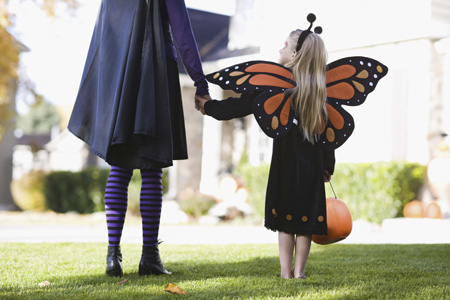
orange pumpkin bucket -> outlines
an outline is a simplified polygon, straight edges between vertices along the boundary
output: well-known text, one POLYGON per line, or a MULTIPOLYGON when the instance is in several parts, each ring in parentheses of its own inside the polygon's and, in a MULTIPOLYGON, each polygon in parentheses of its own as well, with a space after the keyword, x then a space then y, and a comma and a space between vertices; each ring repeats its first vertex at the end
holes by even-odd
POLYGON ((312 239, 315 243, 323 245, 335 243, 344 239, 349 236, 352 230, 352 219, 350 211, 347 205, 342 200, 335 197, 331 197, 326 199, 327 222, 327 227, 328 235, 312 235, 312 239))

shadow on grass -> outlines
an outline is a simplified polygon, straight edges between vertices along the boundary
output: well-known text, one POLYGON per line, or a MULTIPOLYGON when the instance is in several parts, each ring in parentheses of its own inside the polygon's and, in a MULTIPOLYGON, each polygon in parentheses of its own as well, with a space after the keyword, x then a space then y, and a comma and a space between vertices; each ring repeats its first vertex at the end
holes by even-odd
POLYGON ((174 273, 169 276, 147 276, 141 277, 136 273, 140 254, 139 247, 134 245, 124 247, 124 276, 120 278, 112 278, 104 275, 104 247, 89 245, 87 249, 73 253, 70 249, 76 245, 68 244, 58 250, 48 249, 47 253, 35 252, 31 249, 22 249, 23 254, 34 253, 37 258, 27 271, 22 268, 12 272, 11 276, 25 276, 30 273, 35 273, 29 278, 35 282, 3 285, 0 291, 1 299, 182 299, 294 299, 304 298, 317 299, 445 299, 448 294, 449 270, 448 255, 450 251, 450 245, 349 245, 313 246, 307 268, 308 279, 304 280, 286 280, 279 278, 279 263, 276 245, 220 246, 183 246, 177 249, 172 246, 164 246, 162 253, 166 267, 174 273), (169 283, 175 283, 188 292, 187 296, 178 296, 163 291, 164 286, 169 283), (44 279, 52 283, 49 287, 40 288, 36 285, 44 279), (128 283, 120 285, 116 283, 128 278, 128 283), (63 255, 55 260, 56 254, 63 255))

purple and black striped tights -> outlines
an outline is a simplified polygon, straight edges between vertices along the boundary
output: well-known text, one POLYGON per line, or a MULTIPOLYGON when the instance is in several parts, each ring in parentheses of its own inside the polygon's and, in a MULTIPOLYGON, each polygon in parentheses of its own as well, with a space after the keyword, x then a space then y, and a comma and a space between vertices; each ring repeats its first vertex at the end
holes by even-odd
MULTIPOLYGON (((123 227, 127 208, 128 194, 128 186, 134 171, 113 166, 112 165, 105 192, 105 207, 108 231, 108 236, 109 246, 116 246, 120 245, 123 227)), ((158 246, 158 237, 162 200, 162 169, 150 169, 148 170, 141 170, 142 184, 140 198, 140 210, 142 219, 143 237, 143 246, 158 246)))

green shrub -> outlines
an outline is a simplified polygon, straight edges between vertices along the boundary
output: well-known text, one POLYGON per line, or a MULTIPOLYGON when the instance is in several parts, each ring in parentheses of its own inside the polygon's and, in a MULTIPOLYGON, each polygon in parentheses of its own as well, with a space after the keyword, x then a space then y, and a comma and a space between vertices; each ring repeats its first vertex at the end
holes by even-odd
MULTIPOLYGON (((78 172, 62 171, 56 171, 48 173, 43 180, 43 192, 45 196, 45 204, 46 208, 61 213, 72 211, 85 214, 100 211, 104 211, 104 194, 109 173, 109 169, 100 169, 93 167, 78 172)), ((140 170, 134 170, 133 176, 130 182, 128 194, 128 212, 137 214, 139 211, 139 205, 141 182, 140 170)), ((164 169, 163 174, 163 193, 167 191, 168 187, 167 173, 164 169)))
POLYGON ((101 169, 94 167, 90 167, 79 172, 83 183, 83 185, 86 189, 88 198, 92 203, 93 208, 92 212, 103 211, 104 209, 104 194, 107 180, 109 175, 109 171, 105 169, 101 169))
POLYGON ((252 166, 248 164, 241 164, 237 170, 237 177, 243 178, 246 187, 248 191, 248 202, 254 209, 255 215, 259 216, 264 217, 265 205, 265 198, 268 179, 270 167, 270 165, 252 166))
POLYGON ((140 213, 139 208, 140 210, 140 199, 141 181, 142 183, 141 175, 139 170, 134 170, 133 172, 133 176, 130 182, 128 190, 128 201, 127 212, 134 214, 138 214, 140 213))
MULTIPOLYGON (((338 197, 346 202, 350 209, 354 220, 359 219, 380 223, 383 219, 402 216, 403 207, 409 201, 417 198, 417 194, 424 181, 425 172, 426 168, 420 164, 395 161, 391 162, 365 163, 352 164, 348 163, 336 164, 335 173, 332 177, 332 183, 338 197)), ((257 215, 264 217, 265 196, 269 171, 269 165, 263 165, 254 167, 244 163, 239 165, 237 172, 244 180, 249 193, 249 202, 254 208, 257 215)), ((333 196, 330 185, 326 183, 326 193, 329 198, 333 196)))
POLYGON ((395 184, 394 188, 393 193, 394 198, 400 200, 401 204, 398 208, 397 212, 396 217, 403 217, 403 209, 405 205, 409 202, 418 198, 418 193, 424 183, 426 175, 426 166, 421 165, 416 163, 400 163, 394 164, 393 163, 393 167, 398 169, 398 174, 395 179, 395 184))
MULTIPOLYGON (((142 180, 140 171, 136 169, 133 172, 133 176, 130 182, 128 190, 128 203, 127 212, 134 214, 140 214, 140 193, 142 180)), ((163 169, 162 185, 163 187, 163 194, 167 193, 168 189, 168 176, 167 169, 163 169)))
POLYGON ((79 172, 61 171, 55 171, 48 174, 44 180, 44 192, 47 208, 59 213, 64 213, 72 211, 84 214, 90 213, 103 210, 103 196, 106 185, 107 176, 109 171, 105 170, 99 170, 95 168, 90 168, 79 172))
MULTIPOLYGON (((335 173, 332 178, 332 183, 336 193, 339 198, 346 202, 349 207, 354 219, 363 219, 368 221, 380 223, 383 219, 402 216, 403 207, 410 201, 417 198, 417 194, 424 181, 426 167, 419 164, 395 161, 391 162, 381 162, 370 164, 366 163, 360 164, 337 164, 335 168, 335 173)), ((333 196, 330 186, 326 184, 327 197, 333 196)))
POLYGON ((216 200, 212 197, 198 193, 192 193, 192 194, 183 199, 180 200, 180 209, 184 212, 191 217, 196 219, 208 213, 211 207, 216 204, 216 200))
POLYGON ((20 179, 13 180, 11 184, 11 192, 15 203, 20 209, 24 210, 39 211, 43 211, 46 209, 45 202, 45 198, 43 192, 43 178, 45 177, 45 173, 41 171, 32 171, 27 174, 23 175, 20 179))

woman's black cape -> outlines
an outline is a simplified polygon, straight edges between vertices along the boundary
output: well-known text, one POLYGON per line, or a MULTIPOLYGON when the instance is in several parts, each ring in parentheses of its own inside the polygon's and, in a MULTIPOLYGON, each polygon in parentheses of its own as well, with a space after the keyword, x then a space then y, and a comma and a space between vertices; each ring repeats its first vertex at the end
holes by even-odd
POLYGON ((131 1, 109 0, 102 2, 86 61, 78 94, 68 128, 72 133, 87 143, 93 152, 110 164, 126 168, 138 168, 142 169, 171 166, 173 158, 180 159, 187 157, 187 153, 175 154, 173 149, 171 132, 168 73, 161 16, 162 3, 157 0, 135 0, 131 1))

